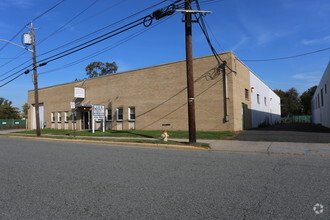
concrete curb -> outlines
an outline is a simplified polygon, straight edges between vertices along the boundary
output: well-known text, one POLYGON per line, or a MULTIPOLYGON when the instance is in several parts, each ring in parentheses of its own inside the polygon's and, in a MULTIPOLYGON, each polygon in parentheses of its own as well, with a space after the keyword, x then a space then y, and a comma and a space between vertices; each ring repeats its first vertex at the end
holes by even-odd
POLYGON ((52 141, 64 142, 79 143, 89 143, 105 145, 113 144, 117 145, 134 147, 135 146, 145 147, 156 148, 175 149, 194 150, 205 151, 209 151, 212 149, 209 149, 201 147, 179 145, 167 144, 163 144, 143 143, 123 142, 110 141, 98 140, 93 140, 73 139, 64 139, 66 138, 60 139, 55 138, 39 137, 31 137, 23 136, 5 135, 1 135, 0 137, 14 138, 27 139, 39 140, 52 141))

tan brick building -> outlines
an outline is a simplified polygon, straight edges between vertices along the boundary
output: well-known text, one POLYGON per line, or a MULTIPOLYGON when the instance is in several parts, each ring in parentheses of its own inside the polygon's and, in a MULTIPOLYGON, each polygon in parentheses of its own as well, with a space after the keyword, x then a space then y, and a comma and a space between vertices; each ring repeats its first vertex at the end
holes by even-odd
MULTIPOLYGON (((146 68, 119 73, 111 75, 43 88, 39 90, 40 116, 42 127, 64 129, 73 129, 73 111, 70 107, 70 102, 75 102, 76 110, 76 126, 77 130, 91 129, 92 119, 91 106, 96 105, 103 105, 105 109, 106 129, 116 129, 159 130, 163 129, 172 130, 188 130, 188 124, 186 78, 186 69, 185 60, 146 68), (85 92, 84 98, 75 98, 74 91, 76 87, 85 92)), ((238 60, 232 52, 220 53, 221 58, 227 62, 226 75, 213 56, 207 56, 194 59, 194 65, 196 124, 197 130, 204 131, 217 131, 230 130, 234 131, 251 128, 253 119, 251 105, 251 85, 250 78, 252 73, 242 62, 238 60)), ((33 90, 28 92, 29 115, 29 127, 34 129, 35 125, 33 90)), ((279 105, 275 105, 276 110, 271 111, 273 121, 277 118, 279 105)), ((96 122, 96 128, 100 127, 101 122, 96 122)), ((264 84, 260 79, 257 83, 264 84)))

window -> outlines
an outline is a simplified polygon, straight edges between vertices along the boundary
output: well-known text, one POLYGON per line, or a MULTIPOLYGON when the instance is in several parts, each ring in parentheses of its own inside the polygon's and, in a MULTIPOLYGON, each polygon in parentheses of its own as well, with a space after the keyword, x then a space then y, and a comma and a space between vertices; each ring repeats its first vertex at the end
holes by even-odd
POLYGON ((248 101, 249 97, 249 90, 247 89, 245 89, 245 99, 247 99, 248 101))
POLYGON ((67 110, 64 114, 65 123, 66 122, 70 121, 69 120, 69 113, 67 110))
POLYGON ((55 122, 55 112, 52 112, 51 115, 51 122, 55 122))
POLYGON ((129 120, 134 121, 135 119, 135 107, 129 107, 128 110, 128 115, 129 113, 128 117, 129 115, 129 120))
POLYGON ((261 95, 257 94, 257 103, 260 104, 260 96, 261 95))
POLYGON ((122 121, 123 119, 123 108, 121 107, 119 108, 117 108, 117 121, 122 121))
POLYGON ((317 100, 318 104, 318 108, 320 108, 320 98, 318 93, 317 100))
POLYGON ((326 83, 324 88, 325 90, 325 94, 327 94, 327 84, 326 83))
POLYGON ((110 108, 108 109, 106 109, 106 120, 111 121, 112 121, 112 109, 110 108))
POLYGON ((267 106, 267 99, 268 98, 264 97, 264 105, 267 106))
POLYGON ((321 89, 321 106, 324 106, 323 95, 323 89, 321 89))
POLYGON ((62 121, 61 112, 58 112, 58 122, 61 122, 62 121))

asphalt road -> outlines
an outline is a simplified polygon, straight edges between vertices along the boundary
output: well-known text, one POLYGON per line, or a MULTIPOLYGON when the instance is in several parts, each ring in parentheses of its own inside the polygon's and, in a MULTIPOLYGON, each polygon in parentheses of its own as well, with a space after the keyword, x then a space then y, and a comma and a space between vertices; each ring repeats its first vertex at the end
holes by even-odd
POLYGON ((330 143, 330 128, 326 128, 319 125, 306 123, 293 123, 291 124, 280 124, 264 128, 247 130, 240 132, 235 138, 235 140, 248 141, 260 141, 281 142, 290 142, 313 143, 330 143))
POLYGON ((330 158, 269 154, 249 154, 178 150, 86 144, 78 143, 51 142, 0 137, 0 219, 330 219, 330 158), (316 215, 312 207, 318 203, 323 205, 323 213, 316 215))

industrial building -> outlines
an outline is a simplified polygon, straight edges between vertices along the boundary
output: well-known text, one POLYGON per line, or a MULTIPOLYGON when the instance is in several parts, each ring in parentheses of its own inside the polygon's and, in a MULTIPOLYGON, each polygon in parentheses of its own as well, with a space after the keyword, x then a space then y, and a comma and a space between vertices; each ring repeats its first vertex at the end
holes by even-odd
MULTIPOLYGON (((128 129, 147 130, 188 130, 186 61, 178 61, 170 63, 118 73, 106 76, 83 80, 39 89, 40 121, 42 128, 68 129, 87 130, 92 129, 93 125, 97 129, 101 129, 104 117, 105 129, 124 130, 128 129)), ((231 52, 219 53, 219 57, 227 63, 225 70, 212 55, 193 59, 194 73, 196 128, 200 131, 222 131, 226 130, 235 131, 257 127, 263 123, 271 124, 280 120, 280 98, 259 78, 231 52)), ((35 115, 33 91, 28 91, 29 117, 28 127, 35 128, 35 115)))
POLYGON ((311 102, 312 116, 312 122, 316 124, 320 124, 326 127, 330 127, 330 97, 328 89, 329 84, 330 80, 330 61, 325 71, 315 92, 311 102))

